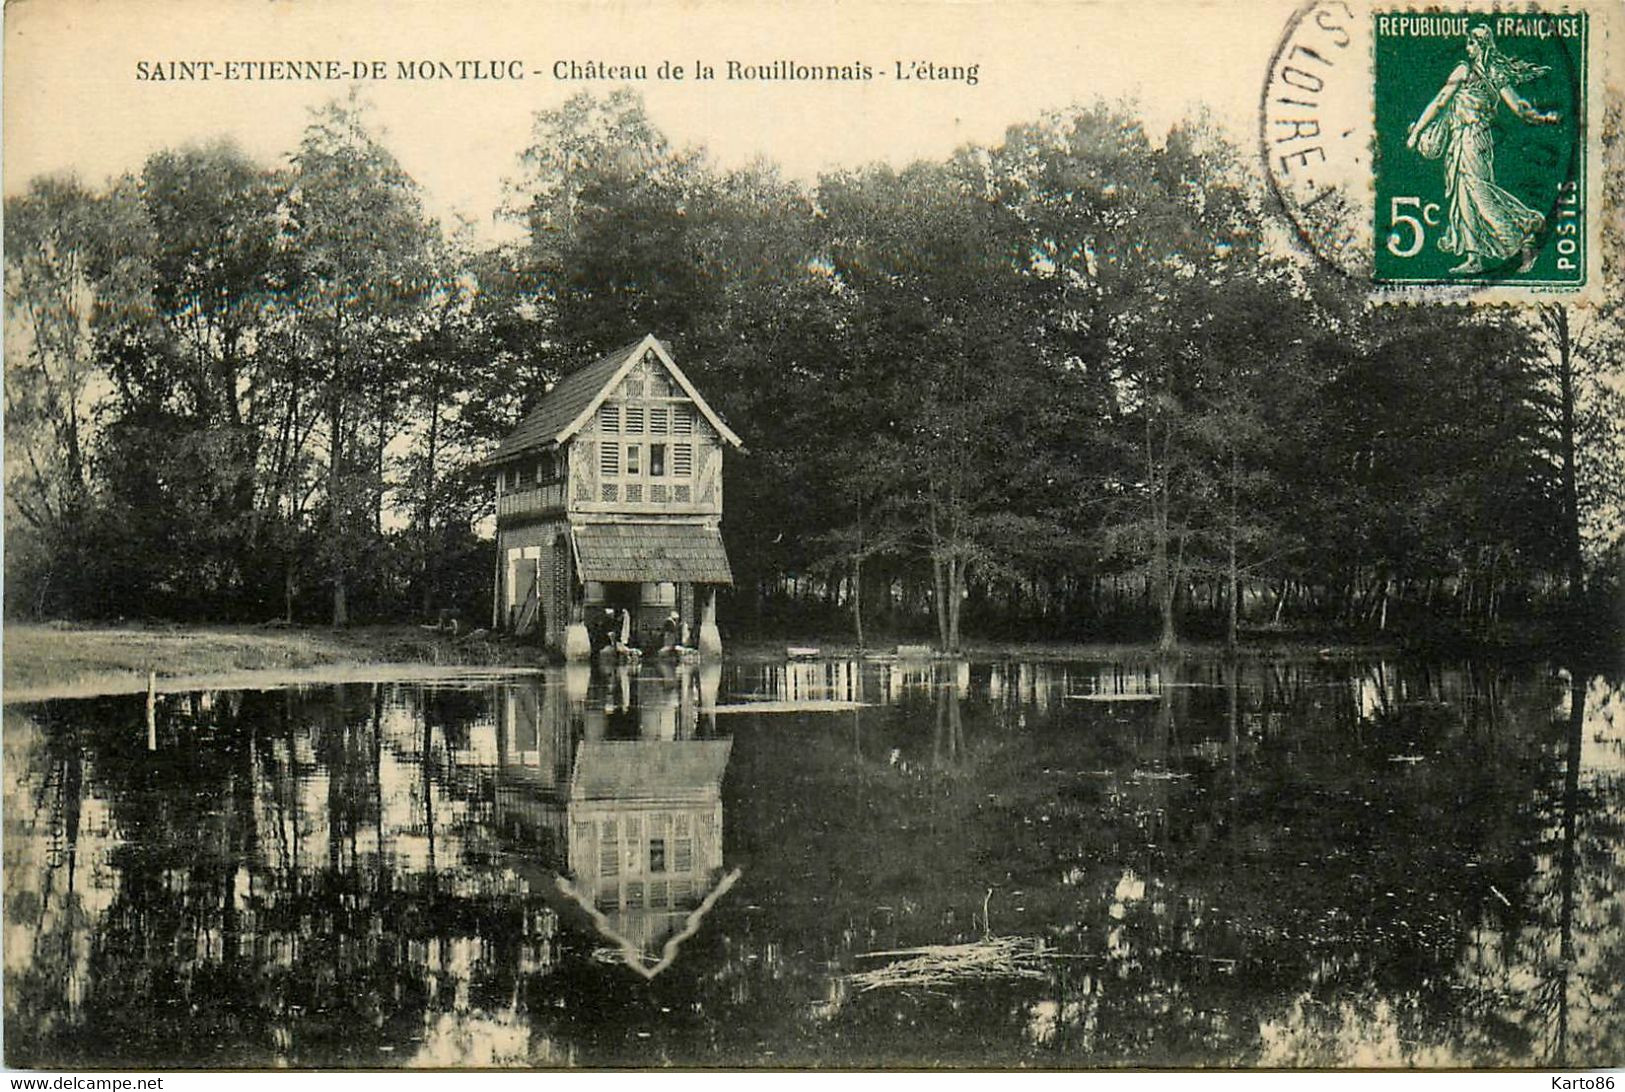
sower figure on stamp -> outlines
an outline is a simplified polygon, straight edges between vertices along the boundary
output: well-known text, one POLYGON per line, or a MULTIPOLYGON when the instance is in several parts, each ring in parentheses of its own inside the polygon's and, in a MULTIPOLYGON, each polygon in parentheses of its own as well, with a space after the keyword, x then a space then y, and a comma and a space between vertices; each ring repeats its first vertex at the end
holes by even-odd
POLYGON ((1544 217, 1495 183, 1492 126, 1498 103, 1503 101, 1516 116, 1529 124, 1557 124, 1560 114, 1538 112, 1514 88, 1547 73, 1550 68, 1507 56, 1497 48, 1489 26, 1479 25, 1471 29, 1466 40, 1467 59, 1455 67, 1444 85, 1409 128, 1406 144, 1429 159, 1444 157, 1445 194, 1449 203, 1447 229, 1439 243, 1441 249, 1465 259, 1450 272, 1469 274, 1483 271, 1485 265, 1521 255, 1521 271, 1528 271, 1536 260, 1534 238, 1544 225, 1544 217))

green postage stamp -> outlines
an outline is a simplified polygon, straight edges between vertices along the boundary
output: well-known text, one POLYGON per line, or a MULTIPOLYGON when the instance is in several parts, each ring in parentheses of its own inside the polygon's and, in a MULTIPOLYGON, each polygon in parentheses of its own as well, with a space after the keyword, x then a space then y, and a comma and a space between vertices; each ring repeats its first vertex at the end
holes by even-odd
POLYGON ((1616 286, 1604 285, 1601 241, 1610 217, 1602 167, 1609 90, 1601 77, 1616 69, 1624 6, 1613 0, 1510 4, 1471 0, 1434 8, 1357 0, 1308 0, 1288 21, 1271 62, 1260 103, 1260 146, 1269 183, 1302 246, 1323 262, 1372 287, 1377 301, 1525 302, 1560 297, 1578 302, 1605 299, 1616 286))
POLYGON ((1589 28, 1586 12, 1449 13, 1379 12, 1373 14, 1374 229, 1373 278, 1378 284, 1438 284, 1458 281, 1579 288, 1587 278, 1585 94, 1589 28))

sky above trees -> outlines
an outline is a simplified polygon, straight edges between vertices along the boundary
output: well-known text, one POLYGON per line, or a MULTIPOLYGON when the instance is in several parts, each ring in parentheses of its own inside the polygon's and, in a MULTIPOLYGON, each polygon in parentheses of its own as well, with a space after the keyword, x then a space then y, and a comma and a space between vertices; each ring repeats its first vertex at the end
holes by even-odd
POLYGON ((1247 5, 1248 19, 1236 19, 1230 5, 1181 5, 1176 18, 1158 18, 1135 4, 936 4, 925 19, 918 5, 890 4, 775 4, 770 16, 748 1, 628 8, 532 4, 509 1, 456 6, 348 0, 311 5, 238 5, 228 21, 206 5, 23 0, 6 10, 5 194, 13 197, 36 175, 71 169, 90 185, 139 167, 150 153, 196 141, 229 136, 254 159, 277 164, 298 144, 309 109, 348 90, 343 83, 151 83, 135 79, 136 62, 195 58, 332 58, 401 60, 517 57, 548 73, 515 83, 456 81, 413 85, 394 79, 365 87, 377 129, 407 172, 423 187, 426 209, 445 220, 461 213, 492 237, 504 229, 491 215, 536 110, 556 107, 581 90, 609 91, 611 84, 553 80, 550 67, 558 58, 655 64, 665 57, 691 67, 697 59, 886 65, 917 60, 980 66, 977 83, 878 80, 850 85, 649 80, 640 86, 650 117, 676 145, 701 144, 726 168, 764 157, 802 181, 830 168, 944 158, 962 144, 996 144, 1006 127, 1075 101, 1130 97, 1157 137, 1198 107, 1209 110, 1232 141, 1248 140, 1255 129, 1258 95, 1277 37, 1296 5, 1274 1, 1247 5))

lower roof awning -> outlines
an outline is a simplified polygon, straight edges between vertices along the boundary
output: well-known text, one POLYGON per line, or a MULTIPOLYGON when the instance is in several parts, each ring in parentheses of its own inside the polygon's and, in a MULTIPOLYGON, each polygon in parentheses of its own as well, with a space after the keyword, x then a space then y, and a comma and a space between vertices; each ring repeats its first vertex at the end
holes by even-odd
POLYGON ((678 524, 592 524, 572 529, 580 580, 614 583, 659 582, 720 584, 733 585, 732 575, 719 530, 710 527, 678 524))

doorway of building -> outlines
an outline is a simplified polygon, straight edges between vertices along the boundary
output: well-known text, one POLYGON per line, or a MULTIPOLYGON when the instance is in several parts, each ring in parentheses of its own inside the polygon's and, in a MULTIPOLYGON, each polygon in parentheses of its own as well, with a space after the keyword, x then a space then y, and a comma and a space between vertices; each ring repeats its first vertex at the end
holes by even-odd
POLYGON ((615 633, 620 634, 621 619, 623 611, 631 618, 631 633, 627 643, 636 648, 642 648, 645 642, 641 629, 639 616, 640 598, 640 585, 636 583, 607 583, 603 586, 604 606, 613 611, 614 617, 615 633))

